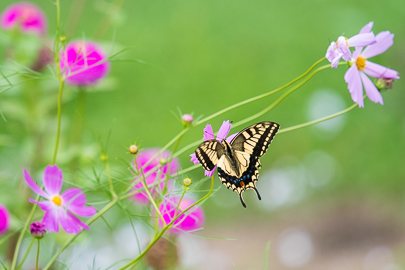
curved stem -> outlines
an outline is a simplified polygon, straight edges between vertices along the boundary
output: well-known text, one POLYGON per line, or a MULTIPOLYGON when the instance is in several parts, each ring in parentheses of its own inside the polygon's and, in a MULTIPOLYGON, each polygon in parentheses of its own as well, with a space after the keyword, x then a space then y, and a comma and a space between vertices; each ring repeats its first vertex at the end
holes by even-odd
POLYGON ((195 206, 202 203, 212 195, 214 188, 213 190, 214 184, 214 176, 211 177, 210 187, 208 193, 185 209, 172 219, 170 223, 165 226, 159 233, 157 233, 153 239, 143 251, 134 259, 119 269, 122 270, 127 269, 132 266, 136 265, 147 253, 164 234, 166 231, 170 229, 176 220, 195 206))
POLYGON ((319 123, 335 118, 348 112, 359 106, 356 104, 354 104, 343 110, 327 116, 317 119, 310 121, 297 125, 282 129, 278 132, 279 134, 288 132, 302 128, 318 124, 319 123))
POLYGON ((312 65, 306 71, 289 82, 279 87, 265 93, 248 99, 232 105, 223 109, 204 118, 198 121, 195 125, 196 126, 197 126, 214 118, 233 109, 240 107, 244 105, 266 97, 274 94, 292 85, 306 76, 318 65, 323 61, 326 59, 323 56, 322 58, 318 60, 312 65))

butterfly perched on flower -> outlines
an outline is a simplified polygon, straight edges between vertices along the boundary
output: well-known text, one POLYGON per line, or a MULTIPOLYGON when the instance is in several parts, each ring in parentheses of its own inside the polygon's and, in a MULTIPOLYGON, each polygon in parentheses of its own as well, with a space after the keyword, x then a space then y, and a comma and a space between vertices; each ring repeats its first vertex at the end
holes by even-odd
POLYGON ((259 175, 259 170, 261 166, 259 158, 265 154, 272 140, 276 134, 279 128, 279 124, 267 121, 257 123, 246 128, 241 131, 229 142, 225 140, 220 141, 215 139, 205 141, 196 149, 195 154, 198 160, 206 171, 212 171, 217 165, 219 180, 228 188, 238 193, 242 204, 246 209, 246 205, 243 198, 243 192, 248 189, 254 189, 260 201, 261 197, 256 187, 259 175))

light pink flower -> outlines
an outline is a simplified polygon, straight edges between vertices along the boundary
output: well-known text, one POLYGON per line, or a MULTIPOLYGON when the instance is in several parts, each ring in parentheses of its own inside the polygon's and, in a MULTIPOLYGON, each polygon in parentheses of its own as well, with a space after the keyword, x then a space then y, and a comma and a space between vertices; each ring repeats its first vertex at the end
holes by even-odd
MULTIPOLYGON (((203 132, 203 137, 204 141, 211 140, 217 139, 220 143, 221 142, 225 139, 229 142, 237 135, 235 134, 230 135, 232 136, 227 137, 232 125, 230 121, 224 121, 221 126, 218 132, 216 138, 215 136, 211 125, 209 124, 206 125, 203 132)), ((194 164, 198 164, 200 163, 198 159, 195 154, 196 153, 190 154, 191 160, 194 164)), ((205 175, 211 177, 214 173, 216 169, 216 165, 212 171, 205 171, 205 175)))
POLYGON ((86 86, 95 84, 100 80, 106 76, 109 70, 109 63, 107 58, 102 49, 95 43, 84 41, 76 41, 69 43, 61 54, 60 65, 62 72, 65 76, 66 82, 72 85, 86 86))
POLYGON ((0 235, 1 235, 7 232, 9 228, 10 219, 8 211, 6 207, 0 204, 0 235))
MULTIPOLYGON (((173 225, 169 231, 173 233, 188 232, 195 231, 202 228, 205 219, 204 217, 204 213, 201 207, 195 206, 184 214, 181 215, 173 224, 173 225)), ((180 197, 168 197, 160 204, 159 209, 163 217, 165 224, 163 224, 163 220, 159 219, 159 223, 160 227, 170 223, 175 217, 195 202, 194 200, 187 198, 183 198, 180 202, 180 197)))
POLYGON ((357 47, 350 61, 351 66, 345 74, 345 80, 348 86, 349 91, 354 102, 356 102, 360 107, 364 107, 363 94, 363 86, 369 99, 376 103, 383 104, 383 99, 381 94, 375 85, 368 76, 380 79, 399 79, 399 73, 396 71, 367 60, 372 57, 381 54, 393 45, 393 39, 394 35, 387 31, 379 33, 376 37, 376 42, 366 47, 357 47))
POLYGON ((360 47, 369 45, 375 42, 375 38, 373 33, 371 33, 371 29, 373 25, 373 22, 370 22, 361 29, 360 33, 350 38, 347 38, 343 36, 339 36, 336 42, 332 41, 328 48, 325 56, 330 63, 333 68, 337 68, 340 59, 347 61, 351 60, 352 55, 351 54, 350 47, 360 47))
MULTIPOLYGON (((137 171, 141 170, 141 171, 144 176, 147 175, 145 180, 147 185, 150 189, 152 195, 156 195, 156 193, 163 191, 164 188, 170 189, 172 186, 172 180, 165 178, 177 172, 180 167, 178 159, 174 158, 169 162, 166 161, 171 158, 171 152, 165 151, 159 155, 156 154, 161 150, 157 148, 152 148, 140 152, 134 161, 134 167, 137 171), (160 166, 160 168, 153 172, 150 172, 155 169, 160 166), (161 165, 162 160, 165 163, 162 167, 161 165), (164 184, 167 183, 167 186, 164 184)), ((134 190, 138 191, 133 197, 136 201, 143 204, 147 204, 149 200, 145 191, 142 184, 141 180, 138 176, 135 180, 137 182, 134 186, 134 190)))
POLYGON ((46 18, 42 11, 35 5, 31 3, 25 2, 20 2, 8 6, 1 16, 1 27, 4 29, 20 28, 19 29, 24 32, 32 32, 36 33, 40 35, 45 35, 47 26, 46 18))
POLYGON ((34 192, 44 198, 44 201, 37 201, 30 199, 30 202, 37 204, 45 213, 42 221, 45 225, 48 232, 59 232, 59 224, 68 233, 77 234, 83 229, 89 229, 88 225, 82 222, 77 216, 90 217, 96 213, 96 209, 91 206, 86 206, 86 197, 82 190, 78 188, 70 188, 61 194, 63 179, 62 171, 55 165, 48 165, 45 169, 43 179, 45 190, 39 187, 26 170, 24 170, 24 177, 27 184, 34 192))

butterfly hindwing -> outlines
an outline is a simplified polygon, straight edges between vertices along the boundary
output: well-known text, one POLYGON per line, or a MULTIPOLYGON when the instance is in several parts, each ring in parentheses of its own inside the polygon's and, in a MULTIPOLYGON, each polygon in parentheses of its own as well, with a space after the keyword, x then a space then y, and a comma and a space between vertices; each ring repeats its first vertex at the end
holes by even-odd
POLYGON ((214 169, 218 162, 219 158, 223 155, 224 151, 224 148, 220 142, 216 140, 209 140, 204 142, 197 148, 195 152, 196 156, 205 170, 210 171, 214 169))

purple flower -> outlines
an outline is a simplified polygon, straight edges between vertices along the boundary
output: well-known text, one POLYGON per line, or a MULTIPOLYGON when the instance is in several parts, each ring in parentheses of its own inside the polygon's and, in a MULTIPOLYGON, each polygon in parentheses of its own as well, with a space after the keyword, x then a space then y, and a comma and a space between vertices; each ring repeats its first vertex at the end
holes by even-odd
POLYGON ((359 105, 359 107, 364 107, 363 94, 363 85, 368 98, 375 103, 383 104, 383 98, 375 85, 368 76, 380 79, 399 79, 399 73, 396 71, 369 61, 368 59, 384 52, 393 45, 393 39, 394 35, 387 31, 385 31, 378 34, 375 38, 376 42, 364 48, 360 47, 356 48, 350 61, 351 66, 347 71, 344 78, 346 82, 353 101, 359 105))
POLYGON ((34 192, 44 198, 44 201, 37 201, 30 199, 30 202, 37 204, 45 213, 42 221, 45 225, 45 229, 50 232, 59 232, 59 224, 68 233, 77 234, 83 229, 90 229, 87 225, 80 220, 77 216, 90 217, 96 213, 96 209, 90 206, 86 206, 86 197, 82 190, 78 188, 70 188, 61 194, 61 190, 63 183, 63 178, 62 171, 55 165, 48 165, 45 169, 43 179, 45 190, 39 187, 26 170, 24 170, 24 177, 27 184, 34 192))
POLYGON ((31 235, 35 238, 40 239, 44 237, 46 233, 46 226, 43 222, 39 221, 35 221, 30 224, 30 231, 31 235))
POLYGON ((8 211, 6 207, 0 204, 0 235, 1 235, 7 232, 9 228, 9 221, 10 219, 8 211))
POLYGON ((33 32, 37 34, 41 35, 45 34, 47 26, 46 18, 42 11, 38 7, 33 4, 26 2, 20 2, 8 6, 1 16, 1 27, 4 29, 20 28, 19 29, 24 32, 33 32))
MULTIPOLYGON (((216 139, 212 128, 211 124, 207 124, 204 129, 203 134, 204 141, 211 140, 215 139, 221 142, 225 139, 229 142, 234 138, 236 134, 234 134, 226 138, 232 126, 231 122, 229 121, 224 121, 221 126, 217 134, 216 139)), ((194 164, 198 164, 200 163, 195 154, 196 153, 190 154, 191 160, 194 164)), ((205 171, 205 175, 211 177, 214 173, 216 169, 216 167, 211 171, 205 171)))
POLYGON ((60 61, 60 65, 62 72, 66 78, 66 82, 72 85, 86 86, 94 84, 106 76, 109 70, 109 63, 104 53, 100 47, 94 43, 85 41, 75 41, 68 44, 62 53, 60 61))
MULTIPOLYGON (((173 224, 173 225, 169 231, 173 233, 188 232, 195 231, 202 228, 205 219, 204 217, 204 213, 201 207, 195 206, 184 214, 181 215, 173 224)), ((160 204, 159 209, 163 217, 165 224, 163 224, 163 220, 159 219, 159 223, 160 227, 164 227, 164 225, 169 224, 174 218, 191 205, 196 202, 194 200, 187 198, 183 198, 180 202, 180 197, 168 197, 160 204)))
MULTIPOLYGON (((152 148, 143 151, 139 153, 134 161, 134 167, 138 172, 140 169, 143 175, 150 174, 145 178, 146 183, 150 189, 152 195, 154 195, 165 188, 165 184, 167 183, 166 188, 170 188, 172 184, 172 180, 166 180, 166 177, 168 177, 172 174, 176 173, 180 167, 178 159, 174 158, 168 162, 171 157, 171 152, 165 151, 158 156, 154 157, 160 150, 156 148, 152 148), (157 171, 150 172, 155 169, 157 171), (159 170, 155 168, 160 167, 159 170)), ((143 176, 137 176, 135 180, 137 182, 134 186, 134 190, 137 191, 133 197, 136 201, 143 204, 147 204, 149 201, 140 178, 138 178, 143 176)))
POLYGON ((368 24, 361 29, 360 33, 350 38, 347 38, 343 36, 339 36, 336 42, 332 41, 328 48, 325 56, 330 63, 333 68, 337 68, 339 62, 342 58, 346 61, 350 60, 352 56, 349 47, 363 47, 371 44, 375 42, 375 38, 373 33, 371 33, 371 29, 373 25, 373 22, 369 22, 368 24))

